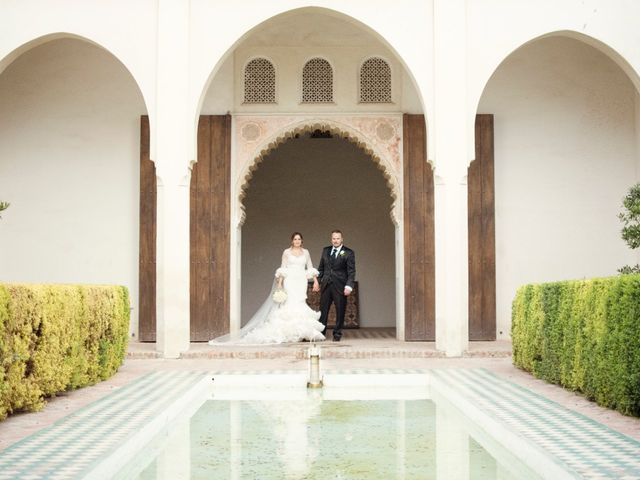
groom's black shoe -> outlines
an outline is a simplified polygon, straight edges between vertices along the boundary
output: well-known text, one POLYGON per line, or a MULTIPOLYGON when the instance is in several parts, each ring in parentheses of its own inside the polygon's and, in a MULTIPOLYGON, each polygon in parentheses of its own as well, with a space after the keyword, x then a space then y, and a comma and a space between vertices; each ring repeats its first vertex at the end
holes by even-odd
POLYGON ((341 337, 337 336, 333 336, 333 341, 335 342, 339 342, 341 339, 341 337))

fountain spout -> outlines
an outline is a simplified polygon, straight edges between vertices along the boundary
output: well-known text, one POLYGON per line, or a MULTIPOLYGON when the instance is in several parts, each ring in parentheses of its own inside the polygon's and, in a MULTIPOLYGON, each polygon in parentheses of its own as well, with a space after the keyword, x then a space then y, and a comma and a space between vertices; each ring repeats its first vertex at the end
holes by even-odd
POLYGON ((310 362, 309 367, 309 381, 307 384, 307 388, 320 388, 324 385, 320 377, 320 349, 314 342, 308 350, 309 358, 310 362))

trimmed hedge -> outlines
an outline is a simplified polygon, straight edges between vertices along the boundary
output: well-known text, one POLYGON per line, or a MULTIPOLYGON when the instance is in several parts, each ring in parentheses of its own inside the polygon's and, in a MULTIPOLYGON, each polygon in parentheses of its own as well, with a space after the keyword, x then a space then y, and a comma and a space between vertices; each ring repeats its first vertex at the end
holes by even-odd
POLYGON ((60 392, 93 384, 111 377, 123 362, 127 346, 129 323, 129 298, 127 288, 118 286, 31 285, 11 284, 0 284, 0 420, 17 411, 33 411, 41 409, 45 403, 44 399, 60 392))
POLYGON ((640 416, 640 275, 624 275, 616 277, 575 281, 570 281, 523 286, 517 291, 513 304, 512 319, 513 360, 515 365, 532 373, 537 377, 582 393, 588 398, 603 406, 615 409, 626 415, 640 416))

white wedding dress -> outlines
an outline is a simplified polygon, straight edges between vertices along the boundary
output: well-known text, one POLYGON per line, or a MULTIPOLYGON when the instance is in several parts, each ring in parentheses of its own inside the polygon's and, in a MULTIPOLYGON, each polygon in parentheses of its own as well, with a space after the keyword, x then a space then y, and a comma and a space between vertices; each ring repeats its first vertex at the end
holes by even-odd
POLYGON ((211 340, 209 344, 214 345, 222 343, 263 344, 274 344, 294 342, 298 342, 303 340, 314 341, 326 339, 322 333, 324 326, 319 321, 320 313, 313 310, 306 304, 308 280, 319 274, 313 266, 308 250, 302 249, 302 255, 294 255, 289 247, 283 253, 281 267, 276 270, 274 287, 265 302, 252 318, 239 332, 211 340), (276 281, 282 279, 282 287, 288 296, 280 305, 273 300, 273 293, 276 288, 276 281))

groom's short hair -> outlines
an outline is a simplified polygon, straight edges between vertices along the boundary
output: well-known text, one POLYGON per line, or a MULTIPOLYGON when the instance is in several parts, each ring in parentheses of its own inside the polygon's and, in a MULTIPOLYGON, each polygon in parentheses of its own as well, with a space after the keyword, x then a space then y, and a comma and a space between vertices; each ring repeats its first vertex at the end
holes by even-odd
POLYGON ((341 230, 335 229, 331 232, 332 235, 336 233, 342 235, 343 237, 343 234, 341 230))

